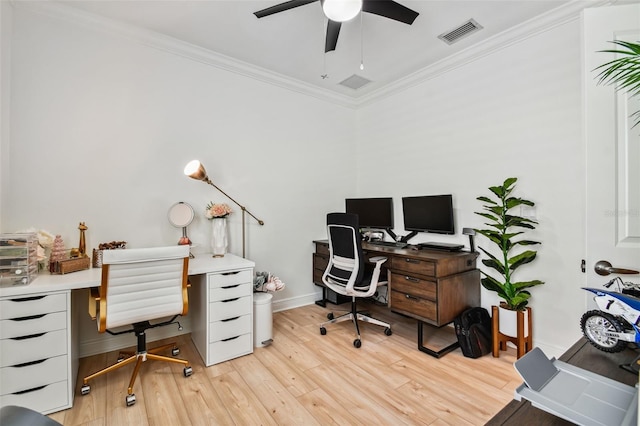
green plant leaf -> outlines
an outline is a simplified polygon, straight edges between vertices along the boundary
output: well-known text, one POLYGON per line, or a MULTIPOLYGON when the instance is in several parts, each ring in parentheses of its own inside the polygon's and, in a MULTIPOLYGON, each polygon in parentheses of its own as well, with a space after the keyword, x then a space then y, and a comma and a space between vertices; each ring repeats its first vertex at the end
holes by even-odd
POLYGON ((498 198, 502 198, 505 193, 505 189, 503 187, 499 186, 492 186, 494 187, 489 187, 489 190, 495 194, 498 198))
POLYGON ((529 281, 512 283, 512 287, 513 286, 519 290, 536 286, 544 284, 545 283, 539 280, 531 280, 533 281, 529 281))
POLYGON ((490 213, 479 212, 475 212, 475 214, 497 222, 499 219, 493 215, 489 214, 490 213))
POLYGON ((525 264, 532 262, 536 258, 537 252, 535 251, 528 250, 520 254, 509 259, 508 260, 509 267, 512 271, 525 264))
POLYGON ((517 182, 517 178, 514 177, 508 178, 504 181, 502 186, 506 189, 512 189, 508 187, 510 187, 517 182))
POLYGON ((513 245, 523 245, 521 246, 532 245, 541 244, 540 242, 531 240, 519 240, 521 241, 517 241, 513 242, 513 245))
POLYGON ((495 201, 489 198, 484 196, 481 196, 476 198, 477 200, 485 202, 492 204, 497 204, 495 201))

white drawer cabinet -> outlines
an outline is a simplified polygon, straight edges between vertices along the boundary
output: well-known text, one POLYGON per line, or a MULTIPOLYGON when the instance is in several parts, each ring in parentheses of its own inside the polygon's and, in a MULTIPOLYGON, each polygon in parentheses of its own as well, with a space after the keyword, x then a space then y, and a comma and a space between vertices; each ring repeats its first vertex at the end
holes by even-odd
POLYGON ((192 320, 192 338, 195 345, 207 366, 215 364, 253 352, 253 267, 238 268, 192 277, 192 281, 198 280, 191 288, 193 294, 190 300, 192 320))
POLYGON ((74 373, 73 375, 70 337, 70 291, 37 294, 21 297, 0 298, 0 406, 17 405, 28 407, 46 414, 72 407, 74 373))

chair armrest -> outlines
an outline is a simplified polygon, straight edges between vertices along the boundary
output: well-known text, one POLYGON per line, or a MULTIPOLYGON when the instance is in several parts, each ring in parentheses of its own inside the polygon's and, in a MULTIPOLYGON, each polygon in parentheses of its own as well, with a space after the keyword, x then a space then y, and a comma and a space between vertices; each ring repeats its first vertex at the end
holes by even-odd
POLYGON ((381 264, 387 261, 388 259, 388 258, 381 256, 377 256, 369 258, 369 262, 379 264, 381 264))
POLYGON ((90 289, 88 304, 88 313, 92 320, 95 320, 97 316, 97 312, 100 300, 99 287, 94 287, 90 289))

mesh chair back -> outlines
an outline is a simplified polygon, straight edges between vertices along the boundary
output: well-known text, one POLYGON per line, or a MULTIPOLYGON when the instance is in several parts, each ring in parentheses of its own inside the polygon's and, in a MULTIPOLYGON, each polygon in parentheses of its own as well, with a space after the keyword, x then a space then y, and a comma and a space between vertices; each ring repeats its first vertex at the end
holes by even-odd
POLYGON ((103 267, 101 294, 105 302, 101 307, 101 316, 106 316, 106 328, 110 328, 177 315, 186 314, 187 300, 186 286, 189 252, 189 245, 178 246, 116 250, 104 250, 103 255, 103 267))
POLYGON ((351 279, 356 285, 362 281, 364 274, 364 266, 360 232, 359 227, 358 216, 354 214, 342 213, 329 213, 327 216, 327 231, 329 239, 330 257, 329 269, 327 275, 335 284, 346 286, 351 279))

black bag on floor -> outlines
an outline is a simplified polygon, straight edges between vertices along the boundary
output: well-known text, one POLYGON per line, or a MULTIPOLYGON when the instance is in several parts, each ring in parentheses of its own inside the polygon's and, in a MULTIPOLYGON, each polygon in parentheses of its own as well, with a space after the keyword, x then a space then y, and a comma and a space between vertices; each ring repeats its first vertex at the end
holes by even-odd
POLYGON ((474 307, 466 310, 454 319, 454 325, 457 338, 463 354, 465 357, 476 358, 480 357, 492 351, 492 343, 491 318, 487 310, 481 307, 474 307))

